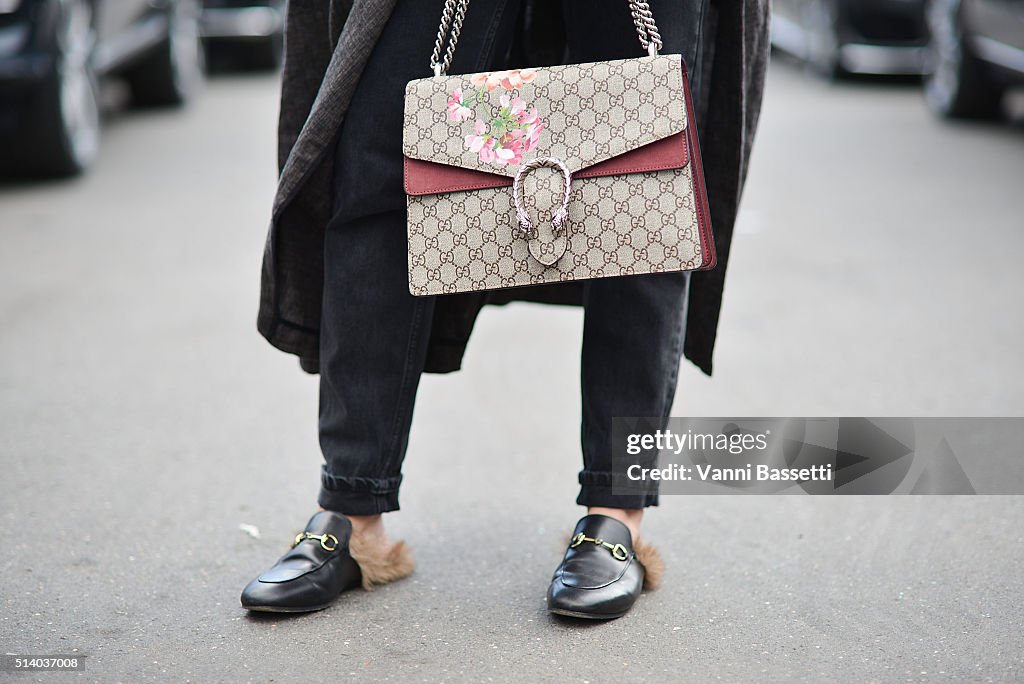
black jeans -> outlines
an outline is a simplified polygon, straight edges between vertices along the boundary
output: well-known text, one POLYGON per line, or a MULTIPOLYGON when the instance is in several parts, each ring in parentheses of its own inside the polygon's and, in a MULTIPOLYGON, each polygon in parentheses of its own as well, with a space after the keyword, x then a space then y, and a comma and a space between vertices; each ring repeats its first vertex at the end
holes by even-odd
MULTIPOLYGON (((337 142, 333 217, 325 236, 325 277, 320 348, 320 443, 324 457, 319 502, 322 507, 350 515, 368 515, 396 510, 417 387, 424 366, 435 298, 411 296, 408 291, 405 200, 402 179, 402 102, 405 82, 426 75, 442 1, 399 0, 361 79, 337 142)), ((657 494, 612 494, 611 419, 616 416, 668 416, 674 397, 682 349, 689 277, 685 272, 590 280, 584 286, 585 315, 581 370, 583 470, 579 473, 580 505, 639 508, 657 504, 657 494)), ((581 62, 641 55, 626 3, 621 0, 568 0, 564 12, 569 62, 581 62)), ((501 68, 514 43, 520 0, 476 0, 470 8, 450 73, 465 73, 501 68)), ((665 2, 651 3, 666 42, 665 53, 681 52, 689 64, 698 66, 703 3, 665 2)), ((694 82, 700 77, 691 66, 694 82)))

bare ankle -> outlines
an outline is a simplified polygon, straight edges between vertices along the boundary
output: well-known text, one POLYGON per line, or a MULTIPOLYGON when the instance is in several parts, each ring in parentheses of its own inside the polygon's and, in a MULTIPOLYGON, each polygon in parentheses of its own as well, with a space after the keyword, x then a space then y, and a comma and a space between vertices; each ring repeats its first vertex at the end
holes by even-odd
POLYGON ((353 525, 353 537, 358 539, 371 546, 386 550, 393 546, 385 528, 382 515, 364 516, 357 516, 351 515, 347 516, 353 525))

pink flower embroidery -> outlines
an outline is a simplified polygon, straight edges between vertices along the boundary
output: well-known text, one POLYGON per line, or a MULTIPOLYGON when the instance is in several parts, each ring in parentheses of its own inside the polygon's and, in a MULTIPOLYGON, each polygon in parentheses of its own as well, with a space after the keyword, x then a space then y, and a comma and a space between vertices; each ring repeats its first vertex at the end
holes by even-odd
POLYGON ((489 139, 485 135, 487 128, 485 123, 481 120, 477 120, 474 127, 476 134, 466 136, 465 144, 466 148, 478 153, 483 149, 485 142, 489 139))
POLYGON ((474 106, 487 98, 487 94, 500 86, 507 91, 499 97, 500 106, 496 114, 488 121, 478 118, 474 124, 474 133, 465 137, 465 148, 479 155, 481 162, 502 166, 522 164, 527 154, 538 145, 541 133, 546 127, 536 108, 529 105, 518 95, 522 86, 534 80, 536 72, 530 69, 474 74, 469 80, 478 90, 467 95, 459 88, 452 91, 447 105, 449 118, 453 121, 459 122, 468 120, 474 116, 474 106))
POLYGON ((524 69, 522 70, 512 70, 507 72, 501 83, 502 87, 511 90, 520 88, 523 84, 530 83, 535 78, 536 74, 535 70, 531 69, 524 69))
POLYGON ((484 87, 489 91, 495 89, 500 83, 500 78, 495 78, 495 74, 489 73, 479 73, 471 75, 470 80, 471 84, 477 88, 484 87))
POLYGON ((523 85, 532 81, 536 75, 536 71, 532 69, 518 69, 505 71, 477 73, 471 76, 471 84, 478 88, 483 87, 489 92, 500 86, 506 90, 514 90, 519 88, 523 85))
POLYGON ((465 106, 463 98, 463 92, 461 88, 456 88, 451 94, 447 106, 449 117, 452 121, 459 122, 467 120, 473 116, 473 111, 469 107, 465 106))

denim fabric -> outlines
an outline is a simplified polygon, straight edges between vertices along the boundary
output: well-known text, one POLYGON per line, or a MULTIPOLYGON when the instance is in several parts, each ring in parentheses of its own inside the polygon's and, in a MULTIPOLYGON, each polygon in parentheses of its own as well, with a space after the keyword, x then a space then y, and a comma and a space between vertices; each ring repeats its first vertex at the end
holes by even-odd
MULTIPOLYGON (((324 326, 321 334, 320 443, 325 458, 319 504, 345 514, 368 515, 397 509, 402 463, 406 450, 416 391, 425 358, 435 297, 414 297, 407 292, 405 212, 390 212, 328 225, 324 257, 330 262, 324 298, 324 326)), ((617 416, 668 416, 675 393, 684 329, 688 276, 685 272, 590 280, 584 285, 584 328, 581 371, 582 408, 581 438, 584 466, 578 477, 582 488, 577 501, 580 505, 637 508, 657 504, 657 495, 612 495, 611 418, 617 416)))
POLYGON ((425 358, 435 298, 411 296, 407 289, 405 213, 389 212, 347 222, 330 222, 325 239, 326 275, 323 304, 324 324, 321 333, 321 359, 319 437, 325 459, 319 503, 326 509, 348 514, 366 515, 397 509, 402 461, 405 454, 414 401, 425 358))
MULTIPOLYGON (((320 342, 320 444, 324 457, 319 502, 322 507, 350 515, 367 515, 396 510, 417 387, 427 353, 435 298, 410 296, 407 285, 405 197, 402 182, 402 100, 406 81, 426 75, 442 1, 399 0, 361 79, 337 142, 337 158, 347 162, 335 166, 333 213, 324 241, 324 288, 320 342)), ((657 504, 657 494, 616 496, 611 491, 611 419, 615 416, 668 416, 674 398, 684 335, 689 273, 672 273, 588 281, 584 286, 585 317, 581 368, 583 469, 579 475, 581 505, 638 508, 657 504)), ((578 62, 642 55, 625 1, 620 0, 570 1, 564 7, 567 58, 578 62)), ((521 6, 520 0, 475 0, 470 7, 451 73, 462 73, 505 67, 521 6)), ((666 52, 681 52, 689 64, 698 64, 703 3, 677 3, 651 2, 666 39, 666 52)), ((691 73, 696 89, 700 73, 691 73)))

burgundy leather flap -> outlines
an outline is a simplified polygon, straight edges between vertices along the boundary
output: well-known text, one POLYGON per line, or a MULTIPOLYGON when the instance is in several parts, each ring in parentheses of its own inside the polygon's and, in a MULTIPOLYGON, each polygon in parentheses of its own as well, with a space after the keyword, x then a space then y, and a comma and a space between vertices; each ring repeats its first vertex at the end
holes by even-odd
MULTIPOLYGON (((405 190, 408 195, 425 195, 511 186, 511 177, 405 157, 405 190)), ((688 145, 683 131, 590 166, 573 174, 573 178, 588 178, 665 170, 685 167, 689 162, 688 145)))

